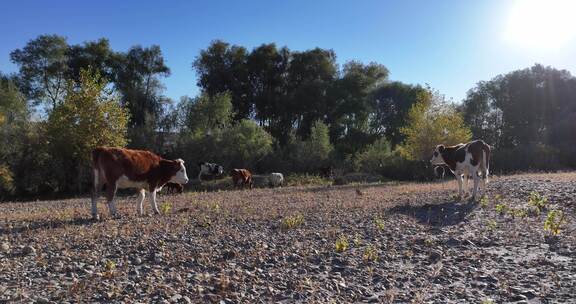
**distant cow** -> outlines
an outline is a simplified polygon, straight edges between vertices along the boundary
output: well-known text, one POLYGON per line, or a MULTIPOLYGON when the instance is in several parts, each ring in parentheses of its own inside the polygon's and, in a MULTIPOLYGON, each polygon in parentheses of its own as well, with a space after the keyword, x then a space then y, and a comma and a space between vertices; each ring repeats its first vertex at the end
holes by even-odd
POLYGON ((248 186, 251 190, 253 187, 253 183, 252 174, 249 170, 245 169, 233 169, 232 171, 231 169, 231 174, 233 182, 233 186, 236 187, 241 187, 248 186))
MULTIPOLYGON (((463 198, 463 184, 465 178, 466 180, 466 189, 468 184, 467 176, 471 176, 474 180, 473 199, 476 199, 480 177, 483 181, 483 188, 485 188, 489 173, 490 146, 481 140, 476 140, 465 144, 461 144, 446 147, 443 145, 438 145, 435 149, 431 161, 432 165, 437 165, 446 164, 449 169, 454 173, 458 182, 459 190, 459 196, 463 198)), ((467 188, 465 192, 469 190, 467 188)))
POLYGON ((201 181, 201 177, 204 175, 218 176, 222 176, 224 172, 223 167, 223 166, 213 163, 203 162, 199 162, 198 165, 200 169, 198 176, 198 180, 201 181))
POLYGON ((161 190, 164 185, 169 182, 184 184, 188 182, 184 161, 180 159, 174 160, 167 160, 149 151, 133 150, 121 148, 98 147, 92 151, 92 155, 94 182, 94 187, 92 197, 92 215, 94 219, 98 219, 97 208, 97 201, 101 187, 106 184, 106 196, 110 213, 113 217, 117 217, 117 213, 114 201, 116 190, 120 188, 135 188, 139 190, 139 200, 138 213, 143 216, 143 202, 145 198, 145 191, 151 192, 151 204, 156 214, 160 214, 156 200, 156 193, 161 190))
POLYGON ((271 187, 275 187, 282 186, 284 182, 284 177, 282 173, 271 173, 268 178, 269 179, 269 183, 271 187))
POLYGON ((166 189, 166 193, 168 194, 175 193, 183 193, 184 188, 183 185, 176 183, 169 182, 165 184, 163 188, 166 189))

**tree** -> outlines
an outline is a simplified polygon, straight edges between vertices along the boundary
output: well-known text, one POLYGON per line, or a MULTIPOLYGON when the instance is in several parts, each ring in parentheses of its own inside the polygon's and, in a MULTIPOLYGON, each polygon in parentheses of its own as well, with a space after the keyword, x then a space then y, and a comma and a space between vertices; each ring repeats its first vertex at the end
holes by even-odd
POLYGON ((122 96, 122 103, 129 111, 131 116, 130 125, 133 127, 142 127, 148 124, 154 124, 161 113, 162 109, 162 105, 166 100, 162 93, 164 88, 160 81, 159 77, 164 77, 170 74, 169 68, 165 65, 160 46, 154 45, 147 48, 139 46, 131 47, 129 51, 125 54, 116 54, 114 61, 115 84, 122 96))
POLYGON ((80 70, 90 68, 98 72, 103 77, 110 80, 114 80, 114 73, 113 68, 115 64, 114 60, 118 60, 118 54, 115 54, 111 48, 108 39, 102 38, 95 41, 90 41, 86 42, 82 45, 73 45, 69 46, 66 54, 67 56, 67 78, 77 82, 80 81, 80 70))
POLYGON ((265 156, 272 151, 272 146, 273 140, 269 133, 259 126, 254 121, 248 120, 241 120, 241 121, 224 130, 222 134, 222 139, 219 145, 222 157, 228 160, 229 165, 240 167, 252 167, 265 156))
POLYGON ((0 73, 0 201, 4 196, 12 193, 14 189, 14 178, 12 169, 16 164, 21 155, 23 142, 22 138, 25 136, 29 116, 29 112, 25 98, 19 91, 12 78, 5 76, 0 73))
POLYGON ((234 46, 219 40, 214 40, 206 50, 202 50, 199 56, 196 57, 192 65, 198 76, 198 80, 197 85, 206 93, 210 96, 220 93, 230 92, 236 121, 237 120, 253 117, 253 108, 250 100, 250 96, 248 80, 248 74, 246 62, 247 58, 247 51, 244 47, 234 46))
POLYGON ((314 171, 320 167, 327 165, 330 159, 331 154, 333 150, 333 146, 330 142, 329 129, 327 125, 320 121, 316 121, 312 126, 309 138, 304 141, 300 141, 293 137, 291 144, 292 148, 292 160, 294 163, 296 168, 303 171, 314 171))
POLYGON ((500 75, 489 81, 482 81, 469 91, 463 103, 463 110, 466 120, 469 121, 474 135, 486 139, 498 148, 510 149, 523 145, 540 144, 549 145, 565 151, 572 149, 576 144, 573 133, 576 128, 576 103, 574 97, 576 93, 576 79, 567 71, 542 66, 537 64, 530 68, 514 71, 504 75, 500 75))
POLYGON ((410 85, 396 81, 382 84, 372 91, 370 97, 373 108, 370 124, 370 133, 380 136, 385 136, 389 139, 392 146, 396 146, 404 141, 405 137, 400 131, 401 127, 405 125, 408 113, 412 106, 419 101, 429 100, 427 96, 429 90, 418 85, 410 85))
POLYGON ((212 134, 212 132, 218 129, 222 129, 227 127, 231 124, 233 116, 231 98, 231 94, 227 92, 223 93, 217 93, 211 97, 205 93, 194 99, 184 97, 181 102, 181 108, 183 108, 185 114, 184 123, 188 130, 205 134, 212 134))
POLYGON ((98 146, 117 146, 122 147, 127 144, 126 134, 129 117, 127 110, 121 107, 117 96, 106 89, 108 82, 100 76, 98 72, 83 69, 80 73, 80 81, 76 83, 72 82, 68 83, 64 100, 51 112, 47 122, 47 134, 52 156, 62 166, 63 174, 60 181, 60 187, 64 187, 75 183, 71 182, 76 178, 76 184, 80 192, 84 176, 82 168, 88 165, 91 158, 91 150, 98 146))
POLYGON ((403 156, 410 160, 428 160, 431 156, 431 152, 435 146, 439 144, 452 145, 469 141, 472 135, 470 130, 465 124, 462 115, 456 109, 454 105, 446 103, 440 95, 431 93, 432 101, 423 100, 413 105, 408 114, 408 118, 407 125, 399 129, 406 138, 402 148, 403 156))
POLYGON ((389 162, 389 160, 392 156, 392 151, 391 146, 387 139, 383 137, 377 140, 373 143, 368 146, 366 150, 359 154, 356 158, 355 162, 358 169, 364 172, 371 173, 380 173, 382 167, 389 162))
POLYGON ((57 35, 42 35, 28 42, 24 48, 13 51, 10 55, 12 62, 19 66, 19 84, 23 92, 27 98, 41 102, 50 102, 53 110, 60 101, 61 101, 66 89, 67 58, 66 55, 68 49, 68 45, 65 38, 57 35))

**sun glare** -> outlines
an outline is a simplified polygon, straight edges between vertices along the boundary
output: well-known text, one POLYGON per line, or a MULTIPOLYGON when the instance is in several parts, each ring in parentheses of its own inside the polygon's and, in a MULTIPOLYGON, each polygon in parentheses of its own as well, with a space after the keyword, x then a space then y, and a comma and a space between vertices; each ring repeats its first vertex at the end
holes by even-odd
POLYGON ((548 50, 559 49, 571 40, 576 38, 576 1, 570 0, 517 0, 512 7, 507 26, 504 33, 505 39, 510 42, 521 47, 533 49, 548 50))

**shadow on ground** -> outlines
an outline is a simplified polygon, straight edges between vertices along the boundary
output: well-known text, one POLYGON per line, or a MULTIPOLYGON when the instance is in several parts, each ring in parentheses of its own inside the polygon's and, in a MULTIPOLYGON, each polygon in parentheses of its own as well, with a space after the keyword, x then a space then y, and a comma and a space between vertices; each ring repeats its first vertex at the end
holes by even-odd
POLYGON ((459 224, 478 206, 478 202, 470 202, 451 201, 437 204, 428 204, 415 206, 407 205, 398 206, 394 207, 389 210, 389 214, 402 214, 415 218, 419 223, 437 227, 450 226, 459 224))
POLYGON ((63 227, 68 226, 79 226, 90 225, 96 222, 90 218, 74 218, 76 219, 64 220, 55 220, 32 222, 28 222, 16 227, 0 227, 0 236, 5 235, 11 234, 28 232, 37 230, 42 229, 51 229, 63 227))

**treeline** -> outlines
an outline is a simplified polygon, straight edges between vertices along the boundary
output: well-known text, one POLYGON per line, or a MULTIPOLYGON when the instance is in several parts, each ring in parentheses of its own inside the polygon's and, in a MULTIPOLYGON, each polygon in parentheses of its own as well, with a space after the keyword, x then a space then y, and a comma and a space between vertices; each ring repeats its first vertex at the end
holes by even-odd
POLYGON ((339 66, 334 51, 317 48, 298 52, 271 44, 264 44, 251 50, 216 40, 191 60, 202 93, 195 97, 183 96, 178 102, 165 97, 162 79, 170 74, 159 46, 134 46, 124 52, 113 51, 105 38, 71 46, 63 36, 45 35, 30 41, 26 46, 11 53, 11 59, 20 69, 13 75, 0 75, 0 197, 43 195, 54 193, 83 193, 90 187, 89 150, 98 145, 115 145, 152 150, 167 157, 181 157, 187 161, 192 175, 197 161, 215 161, 229 167, 246 167, 258 172, 315 172, 321 167, 329 165, 345 171, 360 171, 396 179, 428 179, 433 174, 427 163, 431 149, 438 143, 452 144, 481 137, 495 147, 492 171, 503 172, 518 170, 550 170, 576 167, 573 156, 576 151, 576 79, 566 71, 538 65, 481 82, 469 92, 461 104, 448 103, 441 94, 429 87, 389 81, 387 68, 382 64, 351 61, 339 66), (41 109, 40 115, 31 111, 41 109))

